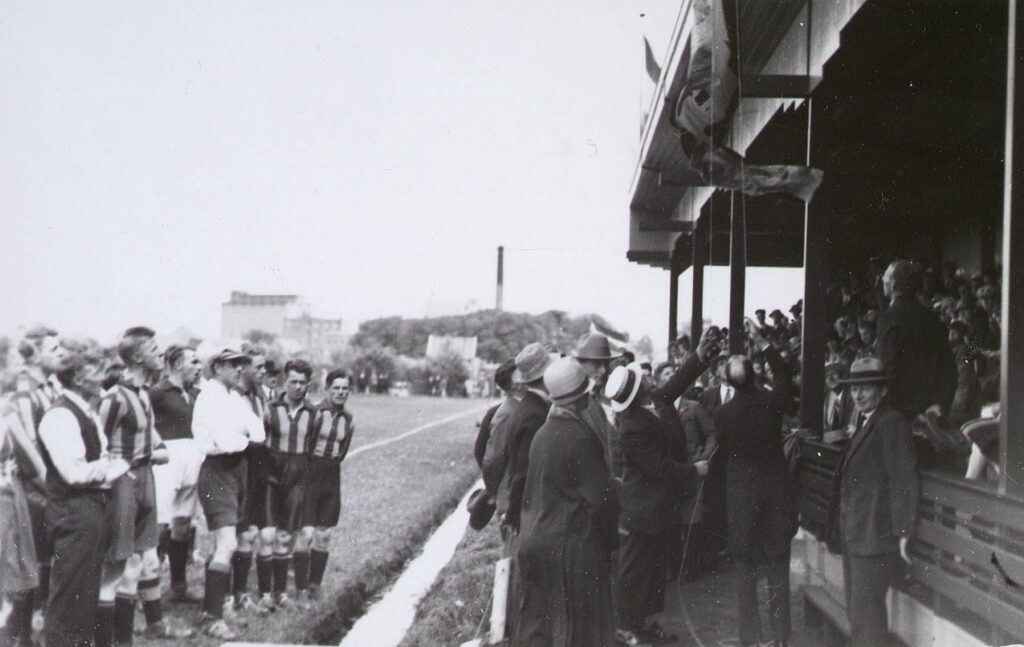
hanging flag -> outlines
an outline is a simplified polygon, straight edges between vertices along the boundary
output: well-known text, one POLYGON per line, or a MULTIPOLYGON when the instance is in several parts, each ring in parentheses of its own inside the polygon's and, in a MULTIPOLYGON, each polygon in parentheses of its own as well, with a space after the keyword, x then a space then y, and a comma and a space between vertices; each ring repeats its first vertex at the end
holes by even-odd
POLYGON ((724 189, 738 191, 753 197, 771 193, 788 193, 808 202, 822 181, 823 174, 821 170, 803 166, 783 165, 748 165, 739 153, 729 148, 715 143, 716 127, 725 123, 734 112, 738 97, 738 79, 722 0, 693 0, 694 21, 690 39, 685 47, 683 60, 686 80, 676 99, 672 115, 674 124, 682 130, 680 143, 692 167, 707 184, 724 189))
POLYGON ((804 166, 788 165, 746 165, 742 156, 728 147, 718 146, 713 148, 703 145, 698 147, 691 156, 690 162, 701 177, 707 184, 723 189, 739 191, 749 196, 758 196, 773 193, 788 193, 808 202, 822 181, 823 172, 819 169, 804 166))
POLYGON ((654 83, 657 84, 661 75, 661 66, 657 63, 648 39, 644 36, 646 70, 649 76, 654 83))

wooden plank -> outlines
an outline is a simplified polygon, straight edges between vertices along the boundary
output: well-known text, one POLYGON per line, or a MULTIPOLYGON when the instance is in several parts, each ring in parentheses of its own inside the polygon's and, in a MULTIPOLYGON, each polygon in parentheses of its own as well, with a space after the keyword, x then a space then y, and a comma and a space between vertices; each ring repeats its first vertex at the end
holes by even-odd
POLYGON ((814 90, 822 80, 820 76, 796 75, 746 74, 741 78, 742 98, 805 98, 810 97, 814 90))
POLYGON ((975 515, 1000 524, 1024 535, 1024 503, 970 482, 926 472, 921 475, 921 498, 938 504, 955 508, 963 514, 975 515))
MULTIPOLYGON (((998 548, 976 538, 963 535, 938 523, 921 519, 918 525, 917 539, 938 549, 958 556, 959 559, 975 568, 984 572, 995 578, 1002 578, 990 561, 995 554, 1000 564, 1011 578, 1024 584, 1024 556, 998 548)), ((1019 593, 1024 602, 1024 591, 1019 593)))
POLYGON ((1024 640, 1024 611, 999 599, 986 594, 966 581, 952 576, 922 560, 913 560, 910 570, 913 578, 960 606, 965 608, 1005 631, 1018 640, 1024 640))
POLYGON ((502 558, 495 564, 495 576, 492 595, 492 604, 488 644, 494 645, 498 644, 506 638, 505 634, 507 613, 511 564, 510 558, 502 558))
POLYGON ((851 634, 851 628, 844 603, 834 598, 824 587, 815 585, 805 585, 801 587, 801 592, 807 601, 824 616, 826 620, 848 638, 851 634))

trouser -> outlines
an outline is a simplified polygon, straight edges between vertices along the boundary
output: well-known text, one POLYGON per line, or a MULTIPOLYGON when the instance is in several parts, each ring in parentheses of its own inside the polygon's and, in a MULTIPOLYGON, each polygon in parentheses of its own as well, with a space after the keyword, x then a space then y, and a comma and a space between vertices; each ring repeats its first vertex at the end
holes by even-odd
POLYGON ((851 647, 881 647, 887 644, 888 620, 886 597, 897 563, 895 553, 866 556, 849 555, 844 549, 843 563, 847 611, 851 627, 851 647))
POLYGON ((620 546, 618 553, 617 603, 619 628, 626 630, 638 630, 643 628, 645 619, 664 610, 665 576, 672 542, 678 542, 678 536, 671 533, 652 534, 631 531, 628 535, 620 536, 620 546))
POLYGON ((789 568, 790 556, 788 550, 786 554, 764 564, 742 559, 735 559, 740 642, 745 644, 752 643, 756 644, 761 641, 761 626, 757 593, 758 571, 759 565, 768 581, 767 594, 767 603, 773 639, 777 641, 787 641, 790 634, 790 607, 789 568))
POLYGON ((112 519, 109 491, 83 491, 63 496, 54 496, 47 505, 46 520, 52 552, 49 600, 45 617, 44 635, 46 647, 86 647, 92 645, 93 633, 96 622, 102 560, 108 549, 112 519))

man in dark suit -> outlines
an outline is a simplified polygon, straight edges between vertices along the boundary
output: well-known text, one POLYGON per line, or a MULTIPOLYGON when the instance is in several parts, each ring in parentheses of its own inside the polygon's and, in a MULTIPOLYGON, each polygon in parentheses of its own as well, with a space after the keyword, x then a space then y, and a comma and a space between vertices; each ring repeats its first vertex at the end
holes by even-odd
POLYGON ((883 290, 892 305, 879 316, 877 347, 879 356, 889 377, 887 403, 910 421, 927 410, 940 414, 948 413, 956 389, 957 372, 948 342, 948 332, 936 315, 916 298, 921 284, 920 271, 911 263, 904 260, 897 260, 890 264, 883 277, 883 290))
POLYGON ((854 409, 853 398, 841 382, 848 374, 848 365, 842 362, 829 362, 825 368, 825 375, 826 391, 824 403, 823 419, 825 432, 846 430, 852 418, 854 409))
POLYGON ((854 433, 842 456, 833 485, 829 525, 830 544, 842 547, 847 610, 851 626, 851 647, 876 647, 887 644, 888 617, 885 598, 897 563, 897 554, 909 564, 908 541, 914 532, 919 491, 915 452, 909 425, 904 417, 886 403, 888 377, 879 359, 865 358, 855 362, 845 383, 849 385, 859 411, 854 433))
POLYGON ((719 444, 728 455, 726 501, 729 552, 736 562, 739 637, 743 644, 758 644, 762 638, 757 598, 758 568, 764 568, 768 581, 768 601, 774 644, 784 646, 789 638, 789 576, 790 544, 797 528, 795 493, 782 446, 782 419, 789 405, 793 385, 789 366, 770 343, 767 329, 760 329, 748 318, 746 325, 751 340, 763 354, 773 374, 772 390, 757 388, 751 360, 742 354, 731 357, 726 364, 726 376, 736 394, 714 414, 714 423, 719 444))
POLYGON ((681 498, 697 489, 699 478, 707 474, 707 460, 691 464, 674 460, 672 454, 672 437, 668 425, 652 410, 656 403, 650 398, 652 385, 636 364, 614 369, 607 382, 605 392, 617 416, 623 464, 620 523, 625 535, 619 554, 618 600, 620 641, 628 645, 657 640, 667 636, 655 623, 645 626, 645 620, 663 610, 665 575, 671 545, 678 542, 677 533, 681 498))

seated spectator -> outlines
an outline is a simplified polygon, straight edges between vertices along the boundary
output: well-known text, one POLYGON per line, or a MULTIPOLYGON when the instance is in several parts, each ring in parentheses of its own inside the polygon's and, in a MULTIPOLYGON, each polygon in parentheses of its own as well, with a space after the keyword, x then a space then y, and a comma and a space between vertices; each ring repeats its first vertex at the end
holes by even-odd
MULTIPOLYGON (((850 366, 842 362, 833 362, 826 365, 825 370, 826 395, 824 405, 824 432, 842 431, 841 437, 845 439, 845 431, 849 425, 854 413, 854 405, 853 400, 847 388, 842 384, 842 380, 846 379, 850 366)), ((830 438, 826 436, 826 442, 830 438)), ((834 433, 832 437, 837 437, 834 433)))
POLYGON ((968 330, 967 325, 958 320, 951 322, 949 329, 949 342, 957 369, 957 385, 950 411, 950 417, 953 423, 959 425, 978 416, 979 408, 979 382, 976 358, 966 339, 968 330))
POLYGON ((858 321, 857 326, 858 334, 860 342, 860 348, 855 354, 856 359, 876 356, 876 334, 877 328, 875 322, 863 315, 858 321))

